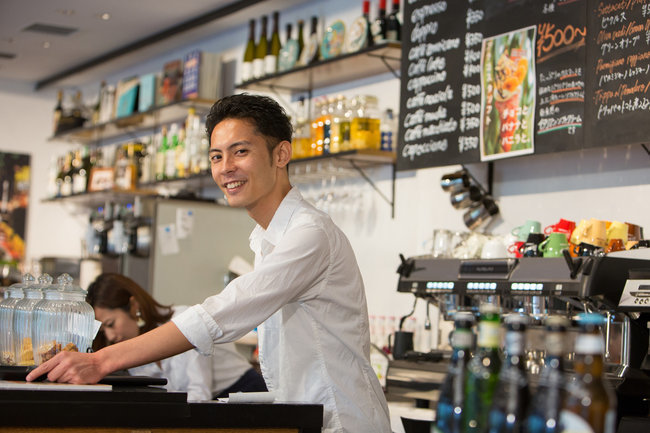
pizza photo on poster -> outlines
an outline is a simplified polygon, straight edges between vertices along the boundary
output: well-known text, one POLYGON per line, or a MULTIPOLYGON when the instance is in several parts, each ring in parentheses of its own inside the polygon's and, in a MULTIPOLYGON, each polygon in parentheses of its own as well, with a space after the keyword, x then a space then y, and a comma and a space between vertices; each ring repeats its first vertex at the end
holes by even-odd
POLYGON ((483 39, 481 57, 481 111, 480 140, 481 160, 484 161, 511 157, 534 153, 534 123, 536 92, 536 80, 534 54, 534 46, 537 26, 531 26, 483 39))

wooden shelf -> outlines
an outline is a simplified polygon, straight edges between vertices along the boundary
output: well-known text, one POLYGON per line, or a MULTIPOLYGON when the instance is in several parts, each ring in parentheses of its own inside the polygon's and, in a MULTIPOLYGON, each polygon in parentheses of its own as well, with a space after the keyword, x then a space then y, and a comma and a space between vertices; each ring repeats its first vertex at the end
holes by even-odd
POLYGON ((311 65, 299 67, 273 75, 241 83, 236 86, 241 89, 258 91, 281 90, 295 92, 309 92, 315 88, 321 88, 372 76, 385 72, 394 72, 400 70, 401 54, 401 42, 390 42, 364 49, 354 53, 344 54, 334 58, 318 62, 311 65))
POLYGON ((51 137, 48 141, 77 142, 87 144, 97 144, 101 141, 126 135, 149 129, 153 129, 161 125, 183 120, 186 116, 190 107, 196 108, 197 112, 207 112, 215 101, 209 100, 196 99, 181 101, 153 108, 143 113, 137 113, 96 125, 72 129, 58 133, 51 137))

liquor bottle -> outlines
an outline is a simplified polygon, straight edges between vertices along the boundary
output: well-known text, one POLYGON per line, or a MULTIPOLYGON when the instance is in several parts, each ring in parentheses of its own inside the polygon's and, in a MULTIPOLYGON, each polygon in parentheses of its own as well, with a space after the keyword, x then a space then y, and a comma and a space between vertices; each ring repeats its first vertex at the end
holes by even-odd
POLYGON ((169 135, 169 140, 167 144, 167 150, 165 154, 165 162, 164 179, 175 179, 178 175, 177 171, 176 162, 176 150, 178 146, 178 124, 174 123, 170 126, 169 135))
POLYGON ((350 128, 350 124, 349 119, 345 117, 346 105, 345 106, 346 100, 343 95, 338 95, 334 104, 332 104, 330 132, 330 152, 333 153, 349 150, 350 128))
POLYGON ((492 304, 481 304, 479 311, 480 315, 478 326, 477 351, 468 364, 466 375, 465 396, 464 394, 465 404, 462 416, 463 433, 487 432, 488 418, 490 408, 498 380, 498 376, 501 364, 499 352, 500 338, 500 317, 498 307, 492 304))
POLYGON ((94 107, 93 106, 92 120, 92 124, 95 125, 99 124, 100 122, 101 105, 102 101, 103 95, 105 91, 106 82, 102 81, 100 85, 99 93, 98 94, 97 101, 94 107))
POLYGON ((303 20, 299 20, 297 24, 297 36, 298 48, 297 59, 299 59, 298 63, 296 64, 301 64, 300 59, 301 59, 304 48, 304 35, 303 37, 304 22, 303 20))
POLYGON ((167 127, 163 126, 159 135, 159 144, 157 147, 155 159, 155 177, 156 181, 161 181, 165 179, 165 166, 166 156, 168 149, 168 134, 167 127))
POLYGON ((301 58, 301 63, 304 65, 308 65, 318 61, 320 53, 319 45, 319 39, 317 31, 318 23, 318 16, 312 16, 311 19, 310 33, 308 37, 307 43, 302 53, 301 58))
POLYGON ((86 192, 87 182, 87 174, 86 170, 83 166, 83 161, 81 148, 75 151, 74 156, 72 163, 72 194, 80 194, 86 192))
POLYGON ((62 103, 63 97, 63 90, 58 90, 57 95, 57 103, 54 109, 53 116, 53 131, 52 129, 53 134, 56 134, 58 130, 61 117, 62 117, 63 111, 62 103))
POLYGON ((371 26, 370 17, 370 0, 364 0, 363 3, 362 16, 365 20, 366 24, 366 31, 365 44, 363 48, 372 46, 374 43, 371 26))
POLYGON ((331 140, 331 127, 333 106, 335 105, 335 99, 331 97, 325 100, 322 106, 320 120, 319 118, 319 123, 322 122, 323 126, 323 133, 322 150, 321 154, 330 154, 331 152, 330 148, 331 140))
POLYGON ((530 402, 525 425, 527 433, 559 433, 559 415, 564 395, 565 372, 564 367, 564 341, 566 337, 566 329, 569 324, 569 320, 561 316, 549 316, 545 322, 545 358, 537 389, 530 402))
POLYGON ((68 196, 72 194, 72 164, 73 154, 70 152, 66 154, 65 161, 62 172, 62 176, 61 195, 64 196, 68 196))
POLYGON ((609 383, 606 383, 603 377, 604 363, 603 353, 604 349, 604 340, 598 328, 604 324, 604 318, 600 314, 592 313, 581 313, 579 317, 580 332, 575 341, 574 352, 574 365, 575 375, 567 385, 566 397, 560 413, 560 431, 575 433, 614 433, 616 420, 616 398, 609 383))
POLYGON ((253 73, 253 63, 255 56, 255 20, 251 19, 249 22, 249 35, 244 55, 242 67, 241 81, 244 82, 248 81, 254 78, 253 73))
POLYGON ((175 150, 176 177, 180 178, 184 178, 188 176, 189 171, 188 166, 189 161, 186 149, 186 128, 181 128, 178 132, 178 143, 175 150))
POLYGON ((441 387, 436 410, 436 421, 431 433, 460 433, 462 429, 461 423, 464 404, 465 377, 467 365, 471 358, 471 351, 473 343, 473 336, 472 327, 474 323, 474 315, 470 312, 457 312, 454 317, 455 328, 451 340, 453 350, 446 376, 441 387))
POLYGON ((292 30, 293 28, 291 23, 287 23, 286 26, 286 33, 285 46, 288 41, 292 40, 292 30))
POLYGON ((379 150, 381 145, 380 122, 380 114, 377 107, 378 101, 374 95, 362 95, 354 97, 351 103, 352 113, 350 129, 350 140, 352 149, 368 149, 379 150))
POLYGON ((265 74, 269 75, 277 73, 278 60, 281 48, 281 44, 279 34, 279 12, 275 11, 273 14, 273 25, 271 37, 270 44, 268 44, 267 53, 265 59, 265 74))
POLYGON ((78 90, 75 94, 73 101, 73 107, 71 113, 72 116, 75 121, 77 126, 82 126, 85 120, 84 114, 84 110, 81 90, 78 90))
POLYGON ((293 152, 292 159, 297 159, 306 157, 310 155, 311 146, 309 113, 307 104, 305 104, 304 97, 300 97, 298 102, 297 115, 295 125, 294 142, 292 148, 293 152))
POLYGON ((401 25, 399 17, 399 10, 400 6, 399 4, 399 0, 393 0, 392 9, 390 14, 387 19, 386 39, 393 41, 401 41, 401 25))
POLYGON ((188 109, 188 115, 185 121, 185 131, 186 149, 188 161, 188 175, 200 174, 200 165, 199 161, 200 157, 200 148, 201 132, 200 119, 198 115, 196 115, 196 110, 193 106, 188 109))
POLYGON ((379 6, 378 15, 372 23, 371 26, 371 31, 374 43, 378 44, 382 43, 386 41, 387 24, 386 9, 386 0, 379 0, 379 6))
POLYGON ((255 56, 253 62, 253 74, 254 78, 261 78, 264 74, 264 60, 266 56, 268 43, 267 40, 267 28, 268 16, 262 16, 261 21, 261 32, 259 40, 255 49, 255 56))
POLYGON ((144 149, 139 164, 140 168, 139 179, 139 183, 144 184, 152 182, 155 178, 154 170, 153 170, 155 154, 155 149, 153 143, 152 136, 144 137, 144 149))
POLYGON ((506 330, 505 341, 506 356, 498 377, 498 381, 489 414, 488 427, 489 433, 523 433, 525 413, 530 399, 530 393, 525 362, 525 331, 528 320, 527 316, 516 314, 506 316, 505 323, 506 330))

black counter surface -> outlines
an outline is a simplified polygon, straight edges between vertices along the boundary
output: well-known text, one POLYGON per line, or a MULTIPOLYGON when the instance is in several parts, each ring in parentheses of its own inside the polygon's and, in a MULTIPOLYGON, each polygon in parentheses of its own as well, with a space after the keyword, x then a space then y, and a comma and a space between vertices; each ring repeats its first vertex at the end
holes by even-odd
POLYGON ((322 405, 295 403, 236 404, 215 402, 199 403, 187 403, 186 393, 168 392, 162 389, 150 387, 114 387, 110 392, 92 391, 0 390, 1 425, 7 427, 51 427, 174 428, 293 428, 305 433, 314 433, 322 431, 323 410, 322 405))

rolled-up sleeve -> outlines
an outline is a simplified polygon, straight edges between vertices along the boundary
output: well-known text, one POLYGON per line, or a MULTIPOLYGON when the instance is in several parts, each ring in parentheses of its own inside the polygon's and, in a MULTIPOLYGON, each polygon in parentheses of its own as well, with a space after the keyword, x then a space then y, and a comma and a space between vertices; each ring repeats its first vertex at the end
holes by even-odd
POLYGON ((206 311, 202 305, 198 304, 190 307, 181 313, 171 319, 181 332, 196 349, 203 355, 210 355, 213 351, 213 341, 221 337, 224 334, 210 314, 206 311))

